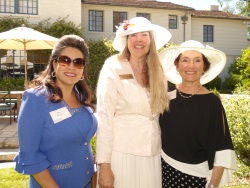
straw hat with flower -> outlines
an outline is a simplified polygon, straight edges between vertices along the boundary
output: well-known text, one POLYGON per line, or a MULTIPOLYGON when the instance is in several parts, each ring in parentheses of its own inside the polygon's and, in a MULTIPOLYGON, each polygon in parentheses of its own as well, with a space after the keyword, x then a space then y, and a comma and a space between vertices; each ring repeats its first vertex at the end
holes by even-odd
POLYGON ((153 31, 154 36, 157 50, 164 46, 170 39, 172 35, 171 34, 168 30, 160 26, 153 24, 147 19, 143 17, 136 17, 129 20, 126 20, 122 23, 120 25, 117 29, 116 34, 116 36, 113 42, 113 45, 114 49, 121 52, 125 48, 127 41, 127 35, 129 35, 135 33, 147 31, 153 31))

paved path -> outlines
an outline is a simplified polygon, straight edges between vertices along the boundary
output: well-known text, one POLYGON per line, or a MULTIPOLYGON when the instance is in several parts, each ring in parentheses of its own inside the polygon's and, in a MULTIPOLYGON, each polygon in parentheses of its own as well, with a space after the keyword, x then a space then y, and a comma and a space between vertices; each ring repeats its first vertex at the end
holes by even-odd
POLYGON ((11 162, 15 156, 18 150, 19 145, 18 144, 17 125, 15 121, 12 121, 12 123, 10 126, 9 121, 9 117, 5 117, 7 118, 1 116, 0 119, 0 168, 4 168, 11 167, 14 165, 13 162, 11 162))

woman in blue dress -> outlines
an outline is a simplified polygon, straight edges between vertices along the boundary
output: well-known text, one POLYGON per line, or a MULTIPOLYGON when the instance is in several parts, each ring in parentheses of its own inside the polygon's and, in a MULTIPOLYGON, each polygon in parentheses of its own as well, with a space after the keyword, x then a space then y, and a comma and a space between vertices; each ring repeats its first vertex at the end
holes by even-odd
POLYGON ((36 188, 40 187, 61 188, 78 188, 90 187, 91 178, 94 172, 94 163, 90 141, 96 131, 97 125, 97 121, 93 114, 94 108, 91 104, 92 93, 85 79, 87 74, 85 66, 87 65, 89 55, 89 51, 88 47, 83 39, 75 35, 66 35, 59 39, 52 52, 47 68, 41 74, 41 75, 32 81, 29 88, 24 92, 18 120, 18 133, 20 150, 18 154, 15 158, 16 164, 15 168, 19 173, 28 174, 30 175, 29 187, 36 188))

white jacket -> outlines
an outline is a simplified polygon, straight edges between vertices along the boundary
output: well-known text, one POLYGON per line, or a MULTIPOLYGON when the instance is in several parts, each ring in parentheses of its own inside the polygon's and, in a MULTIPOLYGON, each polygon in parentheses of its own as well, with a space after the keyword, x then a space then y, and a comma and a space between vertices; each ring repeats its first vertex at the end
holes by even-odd
POLYGON ((107 59, 100 73, 97 89, 97 114, 98 124, 96 148, 96 157, 97 163, 110 163, 112 150, 141 156, 153 156, 159 154, 161 151, 161 146, 160 129, 158 121, 159 117, 151 113, 149 101, 149 94, 147 90, 139 85, 134 76, 132 68, 127 60, 120 62, 117 58, 117 54, 107 59))

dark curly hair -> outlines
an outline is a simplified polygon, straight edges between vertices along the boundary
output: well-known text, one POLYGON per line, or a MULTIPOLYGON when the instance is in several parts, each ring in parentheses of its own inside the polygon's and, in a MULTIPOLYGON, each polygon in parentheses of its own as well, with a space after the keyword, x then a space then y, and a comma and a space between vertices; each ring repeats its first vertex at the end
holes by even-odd
POLYGON ((53 63, 58 57, 61 53, 62 50, 68 47, 70 47, 78 49, 82 52, 83 56, 84 56, 85 64, 83 75, 85 79, 84 80, 80 80, 75 84, 74 89, 75 94, 78 101, 83 105, 91 107, 94 112, 95 108, 91 103, 93 95, 91 90, 87 83, 86 82, 86 78, 88 78, 87 72, 89 55, 89 49, 83 38, 80 37, 76 35, 63 35, 65 36, 61 37, 54 47, 47 66, 45 70, 41 72, 39 76, 31 81, 29 87, 38 88, 46 87, 48 89, 49 93, 49 97, 50 101, 55 103, 59 102, 63 100, 63 95, 61 89, 56 84, 56 77, 52 77, 52 72, 54 72, 53 63))

